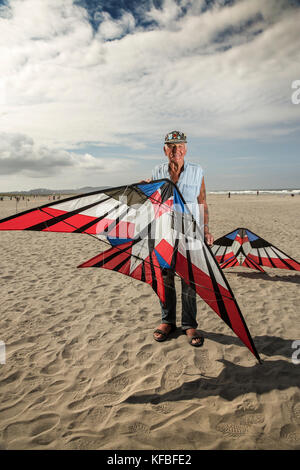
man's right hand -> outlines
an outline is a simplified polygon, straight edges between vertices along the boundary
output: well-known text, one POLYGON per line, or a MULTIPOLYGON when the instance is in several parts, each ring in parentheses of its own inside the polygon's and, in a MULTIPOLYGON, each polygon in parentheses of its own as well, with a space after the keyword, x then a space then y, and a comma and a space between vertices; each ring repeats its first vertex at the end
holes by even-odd
POLYGON ((143 180, 139 182, 140 184, 145 183, 150 183, 152 181, 149 177, 148 179, 143 180))

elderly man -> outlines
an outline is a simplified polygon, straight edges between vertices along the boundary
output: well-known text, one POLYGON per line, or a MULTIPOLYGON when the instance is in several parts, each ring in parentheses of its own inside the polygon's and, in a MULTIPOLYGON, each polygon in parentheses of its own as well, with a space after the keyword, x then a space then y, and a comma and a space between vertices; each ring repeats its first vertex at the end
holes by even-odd
MULTIPOLYGON (((199 224, 200 218, 200 205, 203 205, 204 231, 204 235, 207 245, 213 245, 213 236, 209 233, 208 218, 208 208, 206 200, 206 192, 203 173, 201 166, 184 160, 187 150, 187 141, 184 133, 177 131, 172 131, 166 135, 165 140, 164 151, 168 161, 155 167, 152 173, 152 180, 167 178, 173 181, 178 187, 195 219, 199 224)), ((174 280, 174 274, 169 270, 165 268, 163 275, 165 279, 166 293, 166 300, 165 305, 161 303, 162 317, 162 321, 158 328, 154 331, 154 339, 160 342, 166 340, 168 336, 176 327, 176 294, 174 280)), ((196 321, 196 292, 181 279, 182 293, 182 330, 188 337, 189 343, 193 346, 198 347, 203 344, 203 337, 198 334, 196 329, 198 325, 196 321)))

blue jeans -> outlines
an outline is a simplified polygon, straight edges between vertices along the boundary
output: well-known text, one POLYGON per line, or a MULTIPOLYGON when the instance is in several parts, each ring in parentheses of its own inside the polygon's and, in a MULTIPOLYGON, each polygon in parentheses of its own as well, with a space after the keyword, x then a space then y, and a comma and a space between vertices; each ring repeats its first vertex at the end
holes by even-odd
MULTIPOLYGON (((161 301, 162 323, 172 324, 176 325, 176 295, 174 279, 174 274, 168 269, 163 269, 162 273, 165 286, 165 294, 166 300, 164 304, 161 301)), ((196 292, 181 279, 182 316, 182 330, 186 330, 190 328, 197 328, 198 324, 196 321, 197 308, 196 301, 196 292)))

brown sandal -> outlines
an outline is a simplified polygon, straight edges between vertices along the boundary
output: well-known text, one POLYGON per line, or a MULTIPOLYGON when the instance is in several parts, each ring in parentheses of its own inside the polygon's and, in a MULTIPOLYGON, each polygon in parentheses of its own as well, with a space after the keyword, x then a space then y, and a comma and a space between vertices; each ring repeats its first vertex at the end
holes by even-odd
POLYGON ((204 337, 202 335, 196 334, 192 336, 188 336, 185 329, 184 331, 183 329, 183 334, 187 335, 188 337, 188 341, 191 346, 196 347, 201 347, 203 345, 204 341, 204 337), (199 337, 200 341, 196 343, 193 343, 193 339, 198 339, 199 337))
POLYGON ((170 331, 167 333, 159 329, 157 329, 153 332, 153 336, 154 340, 158 342, 162 342, 166 340, 172 332, 176 330, 177 326, 173 324, 169 324, 171 327, 170 331), (158 333, 164 337, 162 338, 156 338, 154 335, 154 333, 158 333))

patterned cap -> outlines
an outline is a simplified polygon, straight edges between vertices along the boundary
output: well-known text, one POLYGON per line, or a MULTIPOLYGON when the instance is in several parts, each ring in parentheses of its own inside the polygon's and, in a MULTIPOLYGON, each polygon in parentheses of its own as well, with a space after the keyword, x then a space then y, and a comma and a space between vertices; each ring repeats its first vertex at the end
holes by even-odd
POLYGON ((165 136, 165 143, 187 143, 186 136, 183 132, 177 131, 172 131, 165 136))

